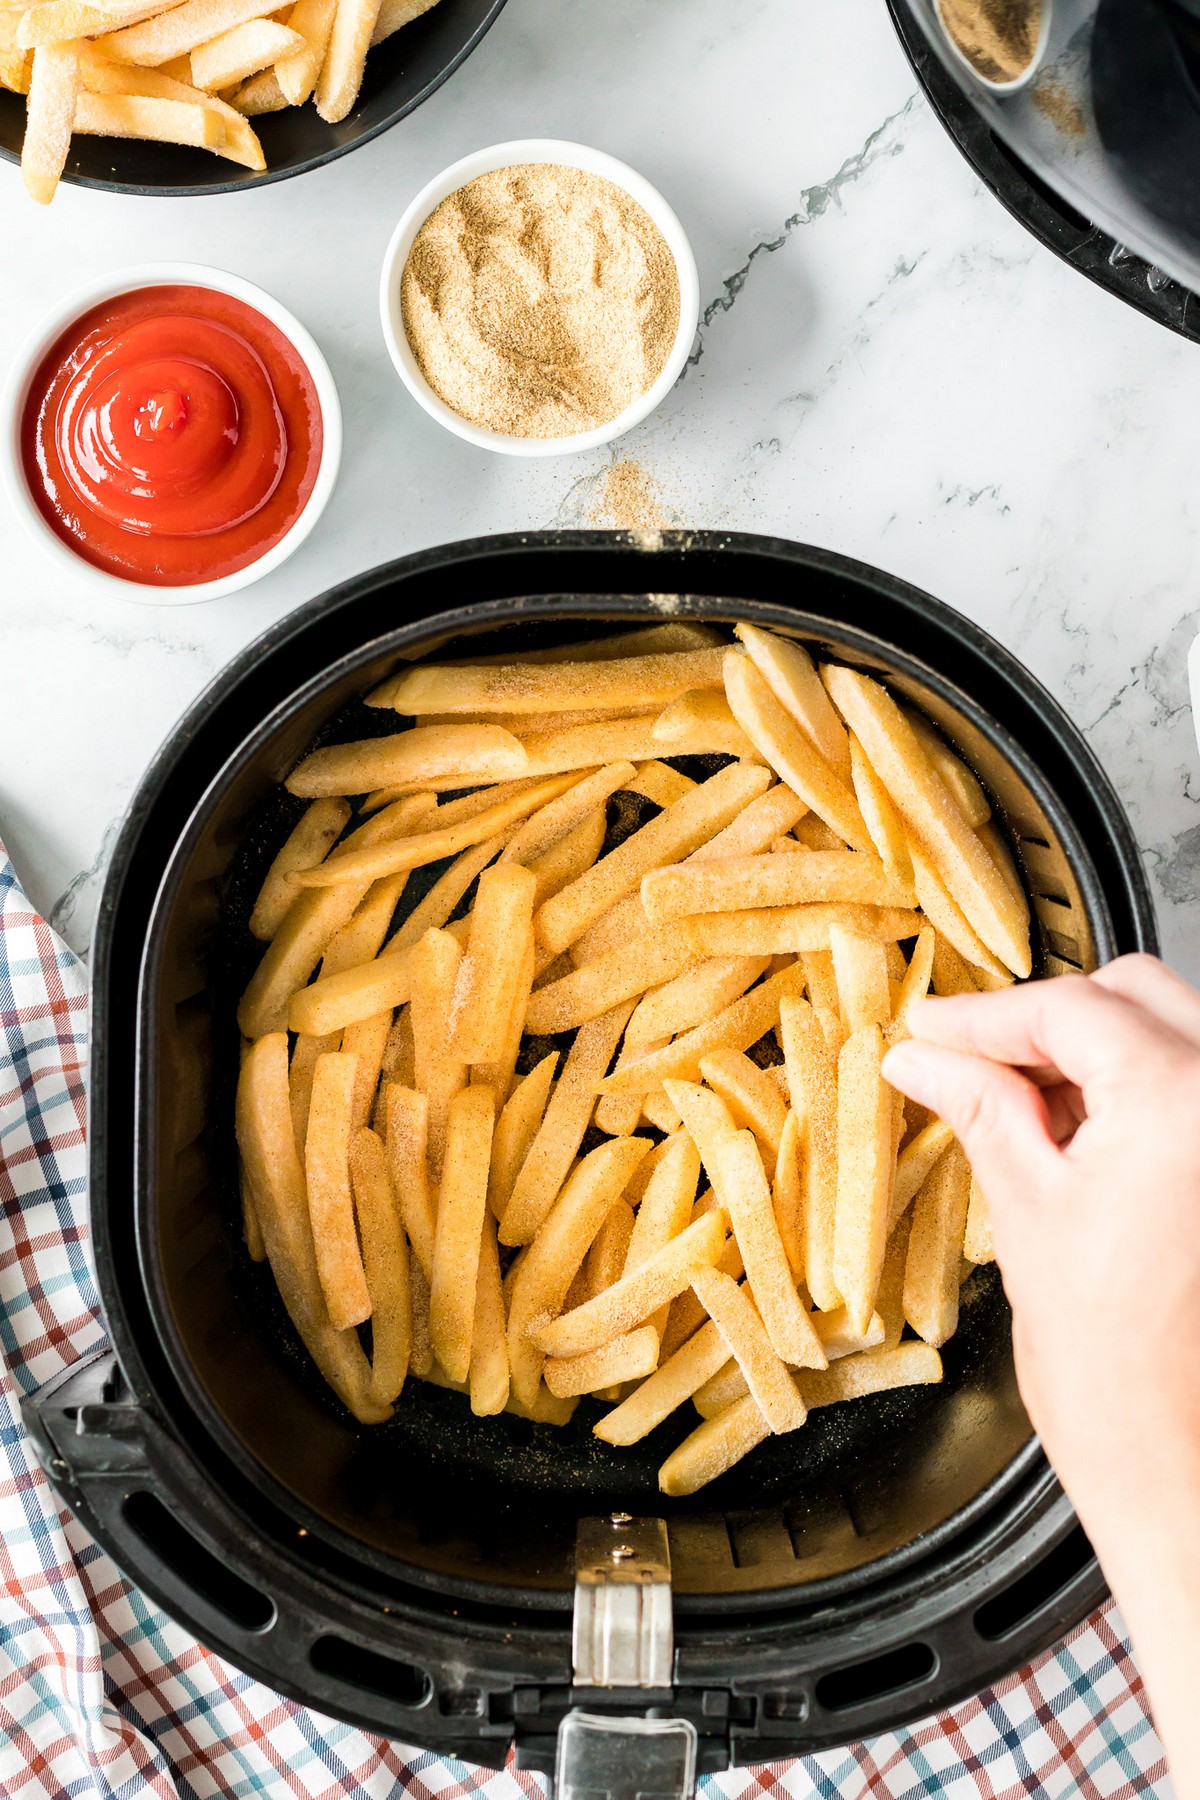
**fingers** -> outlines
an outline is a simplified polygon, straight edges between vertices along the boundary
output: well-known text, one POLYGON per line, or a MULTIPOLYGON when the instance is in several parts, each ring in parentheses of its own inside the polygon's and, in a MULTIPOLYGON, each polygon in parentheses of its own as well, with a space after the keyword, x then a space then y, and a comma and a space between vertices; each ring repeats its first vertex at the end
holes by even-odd
POLYGON ((1043 1093, 1014 1069, 936 1044, 909 1039, 892 1048, 882 1065, 885 1079, 947 1122, 962 1145, 982 1187, 994 1208, 1011 1201, 1038 1199, 1061 1178, 1062 1161, 1043 1093))
POLYGON ((1200 1048, 1200 994, 1159 959, 1144 953, 1121 957, 1099 969, 1090 979, 1092 983, 1121 998, 1140 1006, 1193 1047, 1200 1048))
POLYGON ((1111 1071, 1141 1066, 1178 1047, 1178 1036, 1141 1007, 1085 977, 1067 976, 993 992, 921 1001, 911 1012, 913 1038, 1013 1066, 1048 1070, 1086 1090, 1089 1082, 1111 1071))

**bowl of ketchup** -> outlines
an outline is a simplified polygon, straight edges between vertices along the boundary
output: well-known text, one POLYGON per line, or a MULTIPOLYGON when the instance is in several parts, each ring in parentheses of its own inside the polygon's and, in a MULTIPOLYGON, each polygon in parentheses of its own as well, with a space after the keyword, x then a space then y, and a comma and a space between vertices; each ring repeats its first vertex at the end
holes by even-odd
POLYGON ((216 598, 255 582, 291 555, 316 524, 336 480, 341 448, 341 410, 328 364, 309 333, 284 307, 252 284, 225 272, 188 264, 155 264, 115 273, 73 294, 44 322, 15 363, 2 400, 6 425, 3 471, 14 508, 45 548, 93 585, 148 603, 181 604, 216 598))

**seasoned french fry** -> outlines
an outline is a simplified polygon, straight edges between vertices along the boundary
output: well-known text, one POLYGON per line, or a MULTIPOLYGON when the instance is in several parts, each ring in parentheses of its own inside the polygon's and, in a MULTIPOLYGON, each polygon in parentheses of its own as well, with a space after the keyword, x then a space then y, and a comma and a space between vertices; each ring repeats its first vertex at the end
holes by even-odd
POLYGON ((838 1059, 828 1044, 813 1009, 794 995, 780 1002, 780 1027, 792 1107, 801 1120, 804 1235, 806 1263, 806 1285, 816 1307, 827 1312, 840 1304, 841 1298, 834 1272, 834 1258, 838 1176, 838 1059))
POLYGON ((837 979, 831 949, 801 952, 800 957, 805 973, 805 981, 809 999, 829 1048, 836 1055, 845 1039, 846 1031, 842 1018, 837 979))
POLYGON ((1003 962, 988 949, 950 893, 931 860, 914 840, 909 846, 914 868, 914 881, 920 906, 939 935, 973 966, 1002 982, 1012 980, 1003 962))
POLYGON ((27 6, 19 18, 15 39, 17 48, 59 47, 65 52, 78 49, 79 41, 86 37, 137 22, 164 10, 160 0, 130 0, 128 5, 111 7, 102 0, 87 5, 83 0, 43 0, 43 3, 27 6))
POLYGON ((925 1183, 934 1167, 954 1140, 949 1126, 939 1119, 933 1119, 904 1146, 898 1155, 887 1229, 890 1238, 899 1220, 925 1183))
POLYGON ((559 1052, 551 1052, 518 1084, 499 1115, 494 1132, 488 1194, 489 1207, 497 1221, 501 1218, 508 1203, 515 1180, 542 1121, 559 1058, 559 1052))
POLYGON ((1032 968, 1027 921, 1023 910, 928 762, 898 706, 881 685, 850 669, 829 665, 821 672, 830 695, 861 743, 867 757, 903 817, 936 866, 940 878, 985 946, 1018 976, 1027 976, 1032 968))
POLYGON ((341 1033, 337 1032, 323 1036, 298 1035, 295 1040, 289 1068, 289 1090, 297 1155, 303 1158, 311 1096, 312 1083, 316 1062, 321 1055, 338 1050, 341 1042, 341 1033))
POLYGON ((487 1087, 473 1086, 454 1093, 447 1108, 444 1154, 437 1210, 430 1301, 430 1336, 436 1358, 451 1377, 464 1382, 470 1370, 473 1326, 494 1120, 494 1095, 487 1087))
POLYGON ((904 1315, 924 1342, 939 1348, 956 1331, 959 1306, 959 1267, 962 1256, 971 1182, 970 1168, 960 1145, 953 1143, 935 1165, 914 1202, 903 1290, 904 1315))
POLYGON ((646 994, 633 1013, 625 1034, 625 1048, 648 1050, 652 1045, 708 1019, 740 997, 766 970, 768 958, 747 956, 710 959, 646 994))
POLYGON ((257 18, 235 27, 196 47, 191 53, 191 78, 198 88, 216 91, 239 82, 271 65, 278 59, 293 55, 304 49, 304 39, 286 26, 269 19, 257 18))
POLYGON ((490 1416, 503 1411, 509 1399, 510 1377, 507 1341, 507 1326, 494 1219, 485 1211, 482 1229, 472 1333, 469 1384, 471 1410, 478 1416, 490 1416))
POLYGON ((396 1015, 386 1043, 380 1069, 381 1089, 381 1100, 385 1098, 386 1085, 395 1082, 411 1090, 415 1080, 415 1058, 410 1007, 404 1006, 396 1015))
POLYGON ((581 1027, 571 1047, 552 1098, 513 1185, 512 1192, 500 1222, 499 1238, 505 1246, 530 1243, 552 1208, 581 1143, 594 1108, 596 1085, 613 1055, 631 1008, 625 1004, 581 1027))
POLYGON ((805 802, 784 783, 776 783, 750 802, 729 825, 685 859, 690 864, 755 855, 767 850, 780 834, 798 827, 808 810, 805 802))
POLYGON ((728 1359, 728 1348, 715 1323, 708 1321, 666 1361, 661 1363, 637 1389, 592 1428, 595 1436, 613 1445, 626 1446, 640 1441, 707 1382, 728 1359))
POLYGON ((725 691, 738 722, 773 770, 845 841, 857 850, 869 850, 872 844, 849 782, 841 778, 817 750, 793 716, 782 707, 747 654, 732 649, 724 654, 725 691))
POLYGON ((752 761, 760 760, 755 748, 737 721, 723 693, 700 690, 686 692, 669 704, 655 720, 652 729, 653 738, 663 746, 663 754, 674 754, 676 745, 690 741, 701 731, 724 753, 752 761))
POLYGON ((511 798, 457 824, 390 841, 376 842, 361 850, 355 850, 350 842, 316 869, 306 871, 295 878, 301 886, 324 886, 372 881, 381 877, 440 861, 496 835, 563 791, 567 779, 561 776, 537 782, 511 798))
POLYGON ((645 873, 671 859, 685 855, 722 830, 744 805, 764 790, 770 778, 765 771, 755 766, 731 764, 667 808, 602 859, 578 881, 545 903, 536 914, 535 927, 539 940, 553 950, 564 950, 612 905, 636 889, 645 873))
POLYGON ((849 739, 853 785, 871 839, 886 868, 894 878, 909 886, 912 880, 912 866, 904 826, 887 790, 868 760, 856 736, 851 732, 849 739))
POLYGON ((336 1052, 319 1057, 315 1066, 305 1146, 305 1174, 317 1267, 331 1322, 338 1330, 350 1328, 370 1316, 371 1304, 357 1236, 349 1168, 352 1099, 356 1065, 355 1057, 336 1052))
POLYGON ((649 1125, 670 1135, 679 1130, 681 1123, 680 1116, 662 1089, 641 1097, 641 1115, 649 1125))
POLYGON ((372 1349, 370 1394, 379 1405, 386 1405, 398 1398, 407 1375, 411 1348, 411 1302, 407 1241, 393 1197, 384 1146, 372 1130, 356 1130, 350 1143, 350 1169, 364 1265, 371 1306, 372 1349))
POLYGON ((609 797, 628 782, 635 772, 632 763, 618 761, 595 771, 579 780, 523 823, 503 852, 500 860, 528 865, 551 849, 570 830, 603 806, 609 797))
POLYGON ((641 795, 659 806, 664 808, 685 795, 697 784, 688 776, 658 759, 643 763, 623 784, 624 790, 641 795))
POLYGON ((527 865, 536 878, 535 908, 578 879, 593 866, 603 846, 607 823, 604 806, 597 806, 538 857, 530 859, 527 865))
MULTIPOLYGON (((454 775, 425 783, 397 784, 395 789, 380 789, 368 796, 361 811, 371 815, 348 836, 342 848, 354 850, 412 835, 417 831, 440 830, 474 819, 511 799, 528 792, 536 786, 534 778, 528 776, 505 782, 483 784, 455 799, 438 802, 438 792, 451 791, 462 778, 454 775), (413 817, 413 808, 420 808, 419 821, 413 817), (371 803, 384 794, 377 807, 371 803)), ((514 833, 520 823, 519 819, 511 826, 514 833)))
POLYGON ((327 1382, 361 1423, 377 1423, 389 1417, 391 1408, 377 1404, 370 1396, 371 1371, 353 1330, 337 1331, 331 1323, 318 1273, 303 1174, 294 1144, 289 1097, 286 1035, 281 1032, 263 1036, 249 1047, 242 1064, 237 1096, 236 1122, 238 1145, 250 1181, 267 1255, 280 1295, 300 1337, 327 1382))
POLYGON ((332 746, 311 752, 287 778, 288 791, 303 797, 362 793, 390 784, 433 779, 446 775, 458 776, 463 787, 473 782, 519 778, 525 773, 526 755, 520 743, 510 734, 492 725, 442 725, 404 730, 392 736, 332 746))
MULTIPOLYGON (((293 992, 287 1007, 286 1020, 289 1030, 312 1035, 325 1035, 334 1030, 343 1029, 410 1001, 412 993, 414 949, 389 947, 384 955, 333 975, 322 975, 318 980, 293 992)), ((324 890, 336 896, 340 890, 324 890)))
POLYGON ((351 1120, 353 1129, 367 1125, 372 1114, 384 1053, 392 1022, 391 1010, 387 1010, 347 1028, 343 1033, 340 1047, 343 1052, 355 1056, 357 1065, 351 1105, 351 1120))
POLYGON ((688 689, 720 688, 723 651, 717 647, 655 655, 624 657, 608 661, 546 665, 508 662, 499 665, 421 664, 396 678, 389 702, 398 712, 419 716, 426 713, 501 712, 537 713, 546 710, 573 710, 602 706, 645 705, 654 700, 663 706, 688 689))
MULTIPOLYGON (((671 1357, 702 1327, 707 1316, 694 1291, 689 1287, 671 1302, 660 1349, 660 1362, 671 1357)), ((739 1281, 745 1274, 744 1264, 735 1237, 729 1237, 714 1266, 739 1281)), ((715 1205, 715 1198, 710 1187, 697 1203, 692 1219, 702 1217, 710 1205, 715 1205)))
POLYGON ((642 904, 652 924, 697 914, 737 912, 753 909, 836 902, 870 906, 911 908, 914 893, 896 883, 875 857, 850 851, 812 852, 794 856, 760 855, 656 868, 644 876, 641 885, 642 904))
POLYGON ((408 880, 406 874, 385 878, 373 885, 353 916, 331 941, 322 959, 321 979, 370 963, 378 954, 408 880))
MULTIPOLYGON (((21 164, 22 176, 27 190, 38 203, 48 204, 53 197, 66 162, 79 99, 77 50, 74 42, 48 42, 26 28, 32 16, 26 12, 18 29, 17 43, 20 48, 33 47, 21 164)), ((71 38, 81 25, 81 19, 64 20, 63 38, 71 38)), ((31 10, 35 18, 51 9, 38 7, 31 10)))
POLYGON ((865 937, 835 924, 830 931, 830 948, 839 996, 842 1021, 848 1035, 872 1025, 882 1028, 891 1022, 892 1005, 885 948, 881 941, 865 937))
POLYGON ((338 838, 350 815, 349 803, 338 798, 313 802, 306 810, 271 863, 250 916, 249 928, 254 936, 265 942, 270 941, 297 895, 290 878, 295 871, 312 866, 326 855, 338 838))
POLYGON ((937 1350, 921 1342, 906 1342, 889 1349, 882 1349, 840 1359, 823 1372, 803 1371, 797 1378, 801 1395, 810 1411, 826 1405, 907 1386, 935 1384, 942 1380, 942 1362, 937 1350))
POLYGON ((279 85, 275 70, 271 67, 251 77, 238 88, 231 101, 231 107, 247 118, 284 110, 289 103, 279 85))
MULTIPOLYGON (((721 641, 720 634, 713 628, 697 621, 680 619, 595 638, 528 650, 505 650, 505 664, 544 665, 566 663, 605 662, 624 657, 659 655, 712 647, 721 641)), ((449 668, 489 668, 495 665, 496 657, 492 654, 449 659, 438 666, 449 668)), ((391 704, 386 701, 376 702, 368 695, 368 703, 391 704)))
POLYGON ((472 1065, 471 1082, 491 1086, 498 1106, 503 1106, 510 1093, 523 1037, 525 1016, 528 1008, 536 964, 535 949, 531 926, 526 931, 519 966, 516 970, 499 1055, 493 1060, 472 1065))
POLYGON ((768 1071, 755 1064, 742 1052, 726 1049, 715 1051, 701 1059, 700 1073, 711 1089, 725 1101, 736 1127, 750 1129, 758 1142, 766 1165, 773 1175, 781 1142, 787 1110, 785 1101, 768 1071))
POLYGON ((746 1130, 718 1141, 709 1171, 717 1198, 729 1213, 753 1294, 772 1345, 782 1360, 794 1366, 824 1367, 826 1358, 809 1315, 798 1294, 775 1220, 770 1191, 755 1138, 746 1130))
MULTIPOLYGON (((287 912, 250 981, 238 1009, 237 1020, 243 1036, 254 1038, 289 1027, 288 1004, 292 995, 305 984, 332 938, 347 923, 365 894, 367 884, 344 884, 327 890, 299 895, 287 912)), ((321 1025, 312 1035, 324 1035, 337 1026, 321 1025)), ((311 1030, 310 1025, 292 1025, 292 1030, 311 1030)), ((376 1004, 368 1012, 380 1009, 376 1004)))
MULTIPOLYGON (((461 962, 449 1024, 451 1051, 468 1063, 485 1063, 499 1059, 506 1045, 509 1022, 522 986, 527 947, 532 951, 532 921, 536 878, 519 864, 499 864, 481 873, 465 956, 461 962)), ((530 968, 524 990, 533 976, 530 968)))
POLYGON ((962 994, 973 994, 980 991, 972 972, 972 968, 944 934, 938 934, 932 953, 931 964, 931 988, 937 996, 952 996, 962 994))
POLYGON ((426 933, 412 952, 412 994, 410 1004, 413 1029, 415 1084, 429 1099, 428 1150, 432 1179, 440 1182, 449 1108, 453 1097, 466 1085, 467 1065, 448 1042, 450 1012, 461 956, 459 945, 448 931, 434 929, 426 933))
POLYGON ((804 1280, 806 1272, 804 1203, 801 1176, 801 1152, 802 1136, 799 1116, 793 1108, 787 1108, 776 1161, 772 1197, 775 1221, 793 1278, 798 1283, 804 1280))
POLYGON ((470 886, 494 858, 504 842, 504 834, 499 832, 464 851, 438 879, 400 927, 388 945, 389 951, 397 951, 415 944, 429 928, 444 928, 470 886))
POLYGON ((773 1432, 785 1432, 802 1426, 807 1412, 784 1362, 778 1357, 749 1292, 729 1278, 712 1269, 698 1270, 693 1279, 693 1287, 737 1361, 750 1390, 773 1432))
POLYGON ((252 19, 259 18, 274 10, 269 0, 184 0, 182 4, 120 30, 112 31, 97 40, 97 50, 113 60, 149 66, 159 65, 182 54, 189 53, 218 35, 252 19))
POLYGON ((796 720, 818 753, 844 781, 851 775, 851 760, 846 730, 829 700, 810 654, 799 644, 744 623, 735 626, 735 633, 779 704, 796 720))
MULTIPOLYGON (((663 1145, 638 1206, 621 1275, 632 1274, 685 1229, 690 1223, 700 1169, 700 1155, 692 1139, 683 1133, 663 1145)), ((667 1310, 664 1306, 650 1321, 660 1339, 667 1325, 667 1310)), ((649 1157, 639 1173, 643 1173, 650 1162, 649 1157)))
MULTIPOLYGON (((532 1404, 541 1380, 546 1347, 533 1335, 538 1322, 557 1313, 592 1241, 622 1191, 651 1146, 643 1137, 603 1142, 579 1163, 532 1241, 511 1290, 508 1327, 510 1366, 513 1391, 526 1406, 532 1404)), ((580 1346, 569 1342, 553 1348, 556 1355, 576 1355, 596 1348, 626 1327, 619 1326, 580 1346)))
POLYGON ((976 830, 990 820, 991 808, 985 792, 974 773, 949 747, 926 718, 914 708, 901 708, 905 718, 924 749, 931 765, 942 780, 970 826, 976 830))
POLYGON ((759 954, 768 955, 801 953, 829 948, 831 927, 839 925, 862 936, 888 941, 915 937, 921 921, 915 911, 892 907, 877 907, 838 903, 815 903, 810 905, 772 907, 736 912, 703 914, 678 922, 699 955, 759 954))
POLYGON ((414 1375, 433 1380, 435 1364, 429 1332, 429 1312, 430 1294, 428 1278, 419 1260, 414 1255, 409 1263, 412 1328, 412 1345, 410 1355, 410 1369, 414 1375))
POLYGON ((903 1302, 903 1291, 912 1213, 907 1210, 901 1217, 890 1235, 876 1299, 876 1313, 883 1323, 885 1331, 880 1348, 891 1349, 900 1343, 906 1325, 903 1302))
POLYGON ((976 829, 976 835, 988 854, 1009 891, 1026 914, 1028 906, 1023 885, 1009 846, 994 820, 990 820, 976 829))
POLYGON ((664 1049, 645 1054, 604 1080, 599 1091, 653 1093, 666 1078, 695 1080, 702 1057, 721 1047, 745 1051, 778 1021, 782 996, 800 989, 803 982, 803 970, 793 966, 771 976, 703 1024, 680 1037, 664 1049))
MULTIPOLYGON (((636 1269, 604 1292, 531 1332, 532 1342, 549 1356, 570 1357, 586 1354, 639 1325, 690 1285, 697 1268, 715 1263, 724 1248, 728 1216, 720 1206, 696 1220, 636 1269)), ((612 1148, 644 1145, 648 1140, 635 1138, 612 1140, 612 1148)))
POLYGON ((838 1059, 838 1170, 833 1275, 856 1330, 866 1331, 872 1313, 886 1246, 886 1230, 894 1173, 894 1143, 892 1125, 892 1094, 880 1072, 884 1044, 878 1026, 867 1026, 850 1035, 838 1059))
POLYGON ((623 1274, 634 1225, 633 1207, 626 1198, 615 1202, 590 1247, 585 1261, 586 1299, 602 1292, 623 1274))
POLYGON ((525 1023, 528 1033, 553 1034, 577 1027, 660 984, 683 974, 696 960, 686 940, 675 934, 655 930, 537 990, 531 997, 525 1023))
POLYGON ((967 1261, 973 1265, 987 1264, 995 1260, 988 1203, 976 1179, 972 1173, 970 1184, 969 1200, 964 1234, 963 1253, 967 1261))
POLYGON ((924 926, 916 939, 894 1008, 893 1017, 885 1033, 889 1045, 909 1036, 911 1031, 910 1019, 912 1010, 927 994, 933 966, 937 939, 932 927, 924 926))
POLYGON ((0 14, 0 86, 17 93, 28 94, 31 74, 32 54, 30 48, 18 46, 18 30, 23 14, 7 12, 0 14))
POLYGON ((385 1107, 388 1168, 397 1205, 416 1258, 428 1283, 433 1272, 436 1213, 428 1178, 428 1100, 426 1095, 393 1082, 387 1089, 385 1107))
MULTIPOLYGON (((643 1095, 607 1093, 597 1099, 592 1121, 598 1129, 612 1136, 627 1136, 635 1131, 643 1115, 643 1095)), ((668 1034, 644 1044, 630 1045, 628 1039, 629 1026, 615 1067, 619 1069, 626 1065, 635 1057, 666 1045, 671 1040, 668 1034)), ((670 1106, 663 1095, 664 1104, 670 1106)))
POLYGON ((551 1393, 561 1397, 590 1393, 616 1386, 628 1380, 637 1380, 650 1374, 657 1364, 659 1346, 658 1333, 650 1326, 643 1326, 616 1338, 592 1353, 572 1358, 547 1358, 544 1367, 544 1379, 551 1393))
POLYGON ((362 79, 366 56, 378 18, 380 0, 339 0, 325 60, 316 86, 315 101, 318 114, 329 123, 337 123, 348 115, 357 97, 362 79))
POLYGON ((302 38, 304 48, 277 62, 275 73, 281 94, 289 104, 300 105, 307 101, 314 89, 318 72, 324 60, 332 27, 336 0, 297 0, 287 17, 288 27, 302 38))
POLYGON ((749 1395, 703 1423, 666 1458, 659 1471, 659 1489, 671 1497, 682 1497, 696 1492, 740 1461, 770 1434, 770 1428, 755 1399, 749 1395))

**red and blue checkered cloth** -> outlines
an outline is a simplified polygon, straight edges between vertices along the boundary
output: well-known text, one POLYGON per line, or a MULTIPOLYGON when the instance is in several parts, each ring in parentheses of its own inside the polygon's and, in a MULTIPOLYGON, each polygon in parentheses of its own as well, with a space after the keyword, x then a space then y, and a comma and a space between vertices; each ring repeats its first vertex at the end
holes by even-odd
MULTIPOLYGON (((289 1702, 217 1658, 131 1586, 58 1501, 32 1455, 19 1419, 19 1398, 105 1341, 88 1254, 85 1151, 86 975, 81 964, 29 905, 0 844, 0 1732, 0 1791, 6 1800, 196 1800, 268 1795, 269 1800, 458 1799, 475 1792, 497 1800, 539 1795, 538 1779, 514 1771, 488 1772, 379 1739, 289 1702)), ((704 1800, 757 1800, 758 1796, 855 1800, 869 1793, 895 1800, 1005 1800, 1082 1795, 1108 1800, 1169 1792, 1169 1778, 1121 1620, 1111 1605, 1086 1622, 1056 1653, 953 1711, 894 1734, 819 1755, 707 1779, 704 1800)))

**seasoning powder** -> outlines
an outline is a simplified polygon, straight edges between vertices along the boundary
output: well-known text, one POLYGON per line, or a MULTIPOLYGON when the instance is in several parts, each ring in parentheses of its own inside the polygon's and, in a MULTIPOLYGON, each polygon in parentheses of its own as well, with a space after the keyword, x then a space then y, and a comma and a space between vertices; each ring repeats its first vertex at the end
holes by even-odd
POLYGON ((417 233, 401 278, 402 317, 409 344, 425 379, 447 405, 479 427, 523 437, 546 438, 586 431, 609 422, 645 392, 661 373, 677 332, 680 306, 678 275, 669 247, 646 211, 620 187, 589 172, 551 163, 507 167, 480 176, 442 201, 417 233))
POLYGON ((969 63, 985 80, 1000 84, 1016 81, 1028 68, 1036 53, 1041 26, 1042 0, 938 0, 942 20, 947 32, 969 63))

